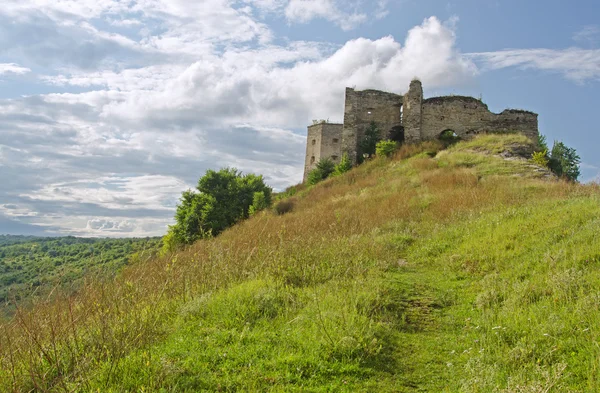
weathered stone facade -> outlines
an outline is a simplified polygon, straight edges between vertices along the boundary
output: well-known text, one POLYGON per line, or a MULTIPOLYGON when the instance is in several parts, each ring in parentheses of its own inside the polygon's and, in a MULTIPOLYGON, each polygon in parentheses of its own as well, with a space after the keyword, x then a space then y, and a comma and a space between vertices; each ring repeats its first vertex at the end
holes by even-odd
POLYGON ((304 181, 306 181, 308 173, 315 168, 321 158, 330 158, 336 165, 340 161, 342 149, 342 142, 343 124, 319 123, 308 127, 308 131, 306 151, 304 177, 304 181))
POLYGON ((388 134, 396 130, 400 131, 402 123, 401 112, 403 96, 399 95, 375 90, 356 91, 350 88, 346 88, 345 108, 342 141, 342 151, 347 152, 352 162, 356 162, 356 157, 358 150, 358 143, 364 136, 366 130, 372 121, 376 121, 384 139, 388 138, 388 134))
POLYGON ((344 151, 355 164, 359 153, 359 144, 371 122, 375 122, 381 132, 381 138, 395 140, 399 142, 414 143, 438 138, 444 132, 450 130, 463 139, 467 139, 479 133, 520 132, 534 140, 538 138, 538 115, 532 112, 520 110, 506 110, 499 114, 492 113, 482 101, 471 97, 452 96, 424 99, 421 81, 415 80, 410 83, 409 90, 404 96, 375 90, 356 91, 350 88, 346 89, 344 124, 319 123, 308 127, 308 132, 304 179, 306 180, 309 171, 314 169, 320 159, 330 158, 337 164, 344 151))

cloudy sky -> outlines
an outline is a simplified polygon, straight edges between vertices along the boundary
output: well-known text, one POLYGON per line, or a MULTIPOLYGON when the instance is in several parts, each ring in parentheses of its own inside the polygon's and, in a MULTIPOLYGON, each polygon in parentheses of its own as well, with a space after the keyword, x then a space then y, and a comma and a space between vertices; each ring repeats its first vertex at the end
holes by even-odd
POLYGON ((465 94, 483 98, 495 112, 509 107, 529 109, 540 113, 540 129, 552 141, 556 138, 577 149, 582 157, 583 181, 595 179, 600 174, 600 131, 597 118, 600 99, 600 4, 595 0, 547 0, 542 3, 519 0, 18 0, 3 0, 0 9, 0 233, 93 236, 148 236, 164 234, 181 191, 194 186, 206 169, 230 166, 263 175, 276 190, 301 181, 307 124, 313 119, 342 120, 344 87, 373 88, 404 93, 412 77, 423 80, 426 95, 465 94))

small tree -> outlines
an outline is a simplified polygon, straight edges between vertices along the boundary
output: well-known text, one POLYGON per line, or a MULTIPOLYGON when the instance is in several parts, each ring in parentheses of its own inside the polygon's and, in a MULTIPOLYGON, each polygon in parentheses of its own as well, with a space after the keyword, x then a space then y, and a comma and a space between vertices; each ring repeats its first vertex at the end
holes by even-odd
POLYGON ((267 207, 271 204, 272 189, 264 183, 263 177, 251 174, 245 175, 233 168, 226 168, 219 171, 210 170, 198 181, 197 191, 191 190, 183 192, 175 214, 175 224, 169 227, 168 233, 164 239, 164 251, 172 251, 180 244, 190 244, 200 239, 217 235, 240 220, 249 217, 251 205, 255 209, 267 207))
POLYGON ((580 175, 580 170, 579 166, 580 162, 580 158, 575 149, 566 146, 564 143, 555 141, 549 158, 548 166, 557 176, 565 178, 572 181, 576 181, 580 175))
POLYGON ((334 176, 338 176, 352 169, 352 164, 347 153, 343 153, 339 164, 335 166, 335 169, 332 175, 334 176))
POLYGON ((363 138, 359 143, 357 154, 357 159, 360 164, 364 159, 364 155, 372 156, 376 153, 376 149, 377 143, 381 140, 380 131, 375 121, 372 121, 367 129, 363 138))
POLYGON ((396 151, 398 147, 398 143, 390 140, 384 140, 386 141, 381 141, 377 143, 376 148, 376 155, 378 156, 382 156, 389 157, 396 151))
POLYGON ((566 146, 563 142, 555 141, 552 149, 549 154, 545 136, 539 134, 536 149, 532 156, 532 159, 536 164, 548 167, 556 175, 572 181, 576 181, 580 175, 580 170, 579 166, 580 162, 580 158, 575 149, 566 146))
POLYGON ((265 193, 262 191, 254 193, 253 202, 249 209, 249 215, 251 216, 269 207, 265 193))
POLYGON ((538 134, 537 146, 535 151, 538 152, 546 152, 546 156, 549 150, 547 143, 546 138, 542 133, 538 134))
POLYGON ((309 185, 313 185, 329 177, 333 173, 335 169, 335 165, 331 159, 326 158, 320 160, 317 164, 316 168, 310 172, 309 172, 307 181, 309 185))

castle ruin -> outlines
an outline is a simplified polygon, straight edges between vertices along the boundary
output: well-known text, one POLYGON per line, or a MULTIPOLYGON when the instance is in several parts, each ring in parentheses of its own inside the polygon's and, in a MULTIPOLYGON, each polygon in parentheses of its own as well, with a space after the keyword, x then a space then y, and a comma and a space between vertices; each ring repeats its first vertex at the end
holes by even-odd
POLYGON ((352 163, 356 163, 360 142, 371 123, 375 122, 381 133, 381 139, 388 139, 403 143, 414 143, 438 138, 449 130, 462 139, 468 139, 479 133, 519 132, 534 140, 538 138, 538 115, 532 112, 520 110, 506 110, 498 114, 491 112, 482 101, 472 97, 456 96, 435 97, 424 99, 421 81, 413 80, 407 93, 403 95, 374 90, 357 91, 351 88, 346 88, 344 124, 322 122, 308 126, 307 144, 305 161, 304 180, 306 181, 309 172, 315 168, 320 159, 330 158, 334 163, 338 164, 343 153, 347 153, 352 163))

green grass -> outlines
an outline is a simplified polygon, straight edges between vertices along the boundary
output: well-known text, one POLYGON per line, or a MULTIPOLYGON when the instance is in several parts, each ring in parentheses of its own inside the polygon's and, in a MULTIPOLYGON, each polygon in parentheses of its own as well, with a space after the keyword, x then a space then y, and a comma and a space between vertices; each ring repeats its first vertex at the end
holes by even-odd
POLYGON ((499 154, 508 151, 508 152, 513 151, 516 147, 520 149, 527 147, 533 148, 534 144, 532 141, 522 134, 518 133, 511 134, 485 134, 452 146, 448 150, 452 152, 463 151, 477 151, 492 154, 499 154))
MULTIPOLYGON (((121 281, 89 287, 85 296, 73 301, 88 310, 73 334, 64 329, 64 339, 54 339, 48 326, 60 326, 40 308, 36 314, 25 314, 0 335, 0 391, 168 392, 257 391, 292 392, 600 392, 600 191, 597 187, 542 180, 522 174, 526 167, 504 167, 490 154, 480 154, 467 165, 462 154, 474 152, 458 146, 434 158, 431 148, 406 147, 393 160, 372 160, 344 175, 324 182, 297 195, 294 210, 283 216, 263 213, 208 241, 201 241, 187 251, 124 270, 121 281), (27 348, 48 353, 46 360, 19 355, 27 348), (21 335, 24 325, 34 334, 41 346, 21 335)), ((50 316, 60 315, 61 303, 52 303, 50 316)), ((503 139, 508 147, 514 145, 514 134, 503 139)), ((491 139, 488 153, 500 142, 491 139)))

